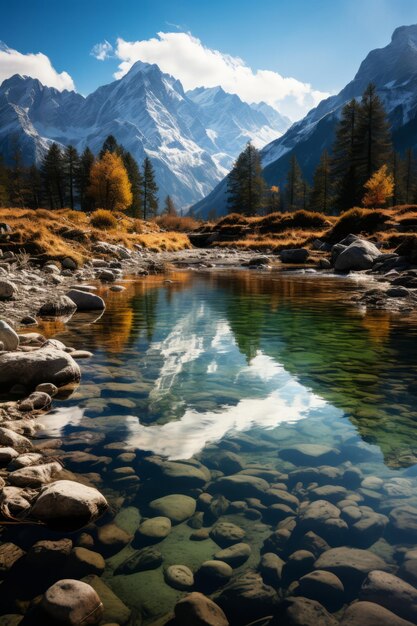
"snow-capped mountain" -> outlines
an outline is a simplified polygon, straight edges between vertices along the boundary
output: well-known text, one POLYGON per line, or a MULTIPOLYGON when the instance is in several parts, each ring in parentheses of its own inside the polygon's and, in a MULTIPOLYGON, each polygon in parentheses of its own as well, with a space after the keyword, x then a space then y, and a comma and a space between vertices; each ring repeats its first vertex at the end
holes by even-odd
POLYGON ((171 76, 161 72, 158 66, 137 61, 123 78, 101 87, 86 97, 71 91, 60 91, 43 85, 36 79, 16 75, 4 81, 0 87, 0 152, 9 162, 18 144, 26 164, 40 161, 51 143, 56 142, 64 146, 71 144, 81 151, 87 146, 97 153, 106 137, 111 133, 140 163, 146 155, 150 157, 155 167, 160 198, 170 193, 178 207, 185 207, 205 196, 224 177, 238 153, 242 150, 248 139, 253 138, 265 145, 272 136, 278 137, 286 120, 269 113, 269 117, 245 104, 236 96, 223 93, 221 101, 209 104, 210 96, 203 97, 203 91, 211 92, 217 90, 200 90, 201 104, 195 92, 191 97, 185 93, 180 82, 171 76), (221 117, 226 103, 229 114, 221 117), (237 123, 239 116, 245 122, 237 123))
MULTIPOLYGON (((269 185, 276 184, 282 186, 285 181, 291 155, 295 154, 306 177, 311 181, 314 170, 324 148, 330 150, 334 139, 334 131, 343 106, 353 98, 359 99, 370 81, 377 86, 378 94, 382 100, 392 126, 394 143, 397 150, 402 151, 409 147, 417 146, 417 25, 399 27, 394 31, 391 41, 386 47, 371 51, 361 65, 354 79, 338 94, 324 100, 301 120, 293 124, 286 133, 263 148, 261 153, 265 179, 269 185)), ((194 208, 195 212, 204 216, 214 207, 219 215, 227 212, 226 196, 227 182, 225 178, 206 198, 196 204, 194 208)))
POLYGON ((282 135, 290 125, 290 120, 280 114, 265 102, 250 105, 244 102, 235 94, 229 94, 220 87, 208 88, 200 87, 187 92, 187 96, 198 106, 201 112, 201 119, 208 135, 219 151, 212 155, 217 164, 225 168, 229 171, 236 157, 247 142, 251 141, 258 148, 262 148, 271 141, 282 135))

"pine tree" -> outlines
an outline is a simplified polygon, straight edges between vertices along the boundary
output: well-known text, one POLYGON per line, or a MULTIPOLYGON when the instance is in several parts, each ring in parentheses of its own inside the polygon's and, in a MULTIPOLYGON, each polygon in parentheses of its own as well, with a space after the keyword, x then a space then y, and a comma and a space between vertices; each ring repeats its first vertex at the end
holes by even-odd
POLYGON ((280 211, 280 188, 276 185, 271 186, 266 195, 266 209, 268 213, 272 213, 280 211))
POLYGON ((357 129, 356 154, 356 167, 358 175, 358 182, 361 190, 372 175, 384 165, 390 162, 392 150, 392 143, 390 130, 386 114, 382 104, 377 94, 376 86, 370 83, 363 94, 359 110, 357 129))
POLYGON ((70 208, 74 210, 75 204, 75 191, 76 183, 75 185, 76 174, 79 163, 79 156, 77 151, 75 147, 71 145, 66 147, 63 156, 63 161, 66 191, 68 195, 68 199, 70 208))
POLYGON ((63 155, 60 148, 56 143, 52 143, 42 162, 41 171, 45 192, 50 209, 64 208, 64 190, 65 176, 63 155))
POLYGON ((393 189, 392 202, 393 206, 404 203, 405 189, 404 190, 405 182, 405 164, 398 153, 394 151, 392 154, 391 166, 391 170, 393 178, 393 189))
POLYGON ((335 197, 335 205, 340 210, 344 210, 352 207, 359 203, 360 196, 358 178, 355 160, 356 156, 358 115, 359 107, 358 103, 353 99, 343 107, 340 120, 336 129, 336 137, 332 148, 331 171, 331 175, 335 197))
POLYGON ((138 218, 142 216, 142 207, 143 185, 143 178, 136 160, 134 158, 131 153, 122 149, 121 156, 128 175, 129 181, 131 185, 132 199, 132 203, 129 209, 130 213, 133 217, 138 218))
POLYGON ((2 157, 0 154, 0 207, 10 207, 9 188, 9 170, 5 165, 2 157))
POLYGON ((42 203, 42 179, 40 170, 35 166, 37 165, 32 165, 29 169, 27 175, 28 199, 28 206, 32 209, 37 209, 41 207, 42 203))
POLYGON ((331 175, 330 160, 327 150, 324 150, 322 154, 314 175, 313 183, 313 187, 310 198, 309 206, 310 210, 328 213, 331 207, 331 187, 330 183, 331 175))
POLYGON ((177 216, 177 210, 173 201, 170 195, 167 195, 165 199, 164 211, 163 212, 164 214, 172 216, 177 216))
POLYGON ((288 209, 290 211, 294 211, 303 208, 306 204, 307 192, 307 188, 304 184, 302 172, 295 155, 291 155, 290 165, 287 177, 287 182, 285 192, 288 209))
POLYGON ((376 171, 364 185, 366 192, 363 199, 363 205, 367 207, 382 207, 386 202, 393 194, 394 182, 393 175, 388 173, 388 169, 386 164, 384 164, 376 171))
POLYGON ((265 183, 263 177, 259 152, 249 141, 246 148, 238 157, 231 172, 228 177, 228 203, 230 212, 238 212, 247 215, 254 215, 259 212, 262 207, 264 198, 265 183))
POLYGON ((145 157, 143 165, 143 219, 146 220, 156 216, 158 209, 158 201, 157 196, 158 188, 155 180, 155 176, 153 167, 149 157, 145 157))
POLYGON ((128 176, 121 157, 115 153, 106 152, 102 158, 94 163, 91 169, 90 182, 90 186, 87 191, 94 199, 98 208, 102 208, 108 210, 123 210, 129 207, 132 202, 132 198, 131 187, 128 176))
POLYGON ((92 198, 88 194, 88 190, 90 183, 90 178, 91 170, 95 160, 92 152, 87 146, 79 158, 75 174, 75 185, 78 195, 81 210, 86 211, 90 211, 92 208, 92 198))
MULTIPOLYGON (((412 148, 408 148, 405 154, 403 172, 404 203, 408 204, 412 202, 416 194, 416 178, 417 174, 416 169, 416 165, 412 148)), ((398 202, 393 204, 399 204, 398 202)))
POLYGON ((12 165, 9 171, 8 181, 9 185, 8 193, 10 202, 12 206, 23 208, 25 205, 26 187, 25 174, 25 169, 23 163, 22 152, 18 138, 15 135, 12 139, 12 165))
POLYGON ((108 135, 103 144, 99 154, 99 159, 102 159, 105 153, 107 152, 121 154, 121 148, 113 135, 108 135))

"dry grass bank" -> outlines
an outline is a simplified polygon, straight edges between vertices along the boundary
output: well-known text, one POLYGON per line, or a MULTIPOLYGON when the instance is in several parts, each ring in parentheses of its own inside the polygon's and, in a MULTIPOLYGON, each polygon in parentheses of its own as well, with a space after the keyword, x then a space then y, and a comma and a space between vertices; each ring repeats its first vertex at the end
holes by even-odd
POLYGON ((95 242, 102 241, 113 244, 120 244, 132 249, 136 244, 156 252, 163 251, 175 251, 190 248, 191 246, 187 235, 180 232, 161 231, 157 223, 134 219, 120 213, 105 215, 105 211, 97 211, 89 215, 85 213, 66 209, 51 211, 42 209, 34 210, 10 208, 0 208, 0 222, 8 225, 12 232, 0 235, 0 249, 5 250, 21 251, 43 260, 49 259, 60 260, 68 256, 80 265, 91 256, 91 249, 95 242))
POLYGON ((330 216, 320 213, 301 210, 291 213, 275 213, 261 217, 248 217, 237 214, 227 215, 213 224, 205 224, 198 229, 200 233, 216 233, 217 237, 215 245, 245 249, 278 251, 286 248, 303 247, 310 247, 314 240, 318 239, 331 243, 339 241, 349 234, 353 233, 382 242, 383 249, 392 250, 407 237, 417 232, 417 205, 403 205, 385 209, 375 209, 353 208, 339 216, 330 216))

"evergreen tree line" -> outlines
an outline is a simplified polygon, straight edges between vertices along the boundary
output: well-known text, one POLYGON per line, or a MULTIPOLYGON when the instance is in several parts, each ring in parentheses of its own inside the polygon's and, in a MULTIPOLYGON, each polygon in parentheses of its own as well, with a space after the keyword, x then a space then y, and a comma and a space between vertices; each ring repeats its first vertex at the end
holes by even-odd
POLYGON ((353 99, 344 106, 335 133, 335 138, 331 151, 324 150, 314 174, 311 187, 306 180, 295 155, 291 156, 285 185, 281 194, 277 185, 268 189, 263 178, 259 152, 249 143, 236 161, 228 179, 228 203, 230 212, 237 212, 249 215, 263 214, 279 210, 291 211, 305 209, 328 213, 336 213, 366 203, 368 182, 379 172, 374 185, 380 184, 390 191, 388 198, 393 205, 417 203, 417 166, 412 148, 408 149, 402 157, 393 148, 391 131, 385 110, 373 84, 369 84, 359 102, 353 99))
MULTIPOLYGON (((0 160, 0 206, 26 207, 36 209, 43 207, 53 210, 63 208, 80 209, 88 212, 98 208, 114 209, 118 208, 125 209, 134 217, 149 219, 156 216, 158 211, 157 187, 154 170, 150 159, 146 156, 140 168, 134 157, 110 134, 104 142, 97 159, 87 146, 80 155, 75 147, 70 145, 62 149, 56 143, 52 143, 39 166, 23 167, 21 152, 17 144, 13 152, 12 166, 8 167, 0 160)), ((172 202, 169 197, 170 211, 172 202)))

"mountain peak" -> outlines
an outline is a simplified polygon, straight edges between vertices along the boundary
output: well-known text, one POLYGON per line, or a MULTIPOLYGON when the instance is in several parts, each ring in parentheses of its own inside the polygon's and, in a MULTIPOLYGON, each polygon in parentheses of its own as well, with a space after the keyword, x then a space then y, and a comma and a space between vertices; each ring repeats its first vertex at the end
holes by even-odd
POLYGON ((407 40, 417 44, 417 23, 412 25, 407 25, 401 26, 395 29, 392 35, 391 42, 395 44, 399 42, 402 43, 407 40))

